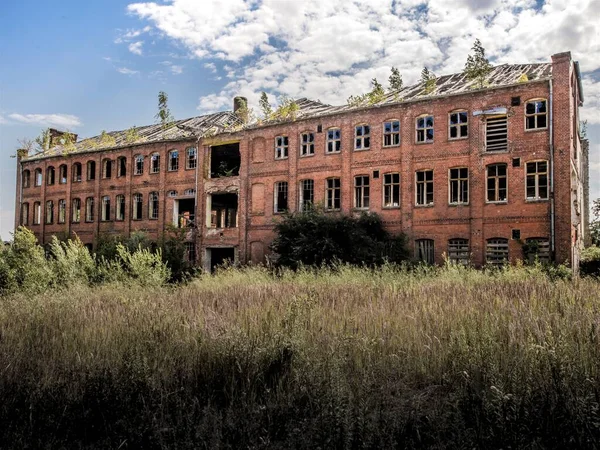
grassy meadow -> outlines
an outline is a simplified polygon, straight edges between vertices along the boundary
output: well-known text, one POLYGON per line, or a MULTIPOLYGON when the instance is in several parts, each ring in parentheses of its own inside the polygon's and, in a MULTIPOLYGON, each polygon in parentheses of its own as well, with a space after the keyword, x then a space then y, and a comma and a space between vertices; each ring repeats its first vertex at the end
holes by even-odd
POLYGON ((277 277, 260 268, 225 270, 213 276, 204 276, 185 285, 144 287, 133 282, 71 287, 35 295, 13 294, 0 298, 0 448, 223 448, 282 449, 349 448, 526 448, 598 448, 600 444, 600 282, 593 279, 551 280, 540 268, 511 268, 498 272, 482 272, 459 267, 408 269, 386 266, 376 270, 342 267, 335 270, 284 272, 277 277))

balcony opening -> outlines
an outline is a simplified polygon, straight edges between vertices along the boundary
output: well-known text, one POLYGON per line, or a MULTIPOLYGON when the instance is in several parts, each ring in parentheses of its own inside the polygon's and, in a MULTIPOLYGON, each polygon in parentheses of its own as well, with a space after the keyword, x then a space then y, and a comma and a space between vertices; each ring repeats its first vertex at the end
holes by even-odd
POLYGON ((233 143, 211 147, 210 164, 210 178, 214 178, 238 176, 241 163, 241 158, 239 148, 239 143, 233 143))
POLYGON ((174 201, 174 221, 177 228, 195 228, 195 198, 187 198, 185 199, 178 199, 174 201))
POLYGON ((234 193, 225 193, 221 194, 213 194, 209 196, 210 208, 210 222, 206 225, 210 228, 237 228, 237 222, 238 200, 238 195, 234 193))
POLYGON ((217 268, 227 266, 235 263, 235 249, 232 247, 219 247, 215 248, 206 248, 207 263, 205 266, 206 269, 210 269, 210 273, 214 273, 217 268))

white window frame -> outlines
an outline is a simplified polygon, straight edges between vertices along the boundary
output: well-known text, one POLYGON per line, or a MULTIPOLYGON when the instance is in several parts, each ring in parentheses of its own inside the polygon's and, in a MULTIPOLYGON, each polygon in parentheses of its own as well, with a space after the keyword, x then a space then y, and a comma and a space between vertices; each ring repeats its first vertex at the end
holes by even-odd
POLYGON ((337 211, 341 210, 341 178, 337 177, 330 177, 325 180, 325 209, 328 211, 337 211), (339 203, 337 207, 335 206, 336 198, 336 192, 337 194, 337 199, 339 203), (329 183, 333 183, 332 187, 329 183))
POLYGON ((353 205, 354 209, 359 210, 368 210, 370 207, 370 175, 354 175, 354 194, 353 205), (358 180, 362 180, 359 185, 358 180))
POLYGON ((432 114, 423 114, 415 117, 415 144, 422 144, 433 143, 435 138, 435 133, 434 128, 435 124, 434 115, 432 114), (432 138, 430 139, 427 138, 427 131, 431 129, 432 138), (419 133, 421 130, 423 133, 423 140, 419 140, 419 133), (428 126, 427 119, 431 117, 431 126, 428 126), (419 120, 423 120, 423 125, 421 128, 419 125, 419 120))
POLYGON ((187 147, 185 153, 186 158, 185 165, 185 169, 188 170, 192 170, 197 168, 198 160, 198 152, 196 147, 187 147))
POLYGON ((428 207, 434 205, 435 197, 435 175, 433 169, 421 169, 415 171, 415 207, 428 207), (424 187, 424 203, 418 203, 418 188, 421 183, 424 187), (427 176, 425 174, 423 182, 418 180, 418 173, 427 173, 431 171, 432 175, 431 180, 427 180, 427 176), (432 201, 427 203, 427 187, 430 182, 432 186, 432 201))
POLYGON ((360 151, 369 150, 370 148, 371 135, 370 132, 370 125, 364 123, 355 125, 354 130, 355 131, 354 136, 354 151, 360 151), (359 137, 359 129, 361 130, 361 134, 359 137), (364 145, 366 141, 369 145, 364 145), (360 147, 358 144, 360 141, 360 147))
POLYGON ((468 111, 464 109, 458 109, 448 113, 448 140, 459 140, 468 139, 469 135, 469 122, 468 111), (454 127, 457 131, 457 137, 451 137, 451 132, 454 127), (460 114, 464 114, 466 118, 466 122, 460 122, 460 114), (466 127, 467 132, 465 136, 461 136, 462 127, 466 127), (452 121, 452 116, 457 114, 457 122, 453 124, 452 121))
POLYGON ((144 156, 140 154, 134 156, 134 172, 133 174, 137 176, 142 175, 143 175, 144 171, 144 156))
POLYGON ((168 152, 167 171, 172 172, 178 171, 179 169, 179 150, 177 149, 172 149, 168 152), (172 164, 173 160, 175 161, 175 164, 172 164), (175 154, 175 157, 173 157, 173 154, 175 154))
POLYGON ((325 151, 326 154, 337 154, 341 152, 342 143, 341 138, 342 135, 341 128, 337 127, 334 127, 327 129, 327 135, 325 151), (330 146, 334 149, 335 150, 330 150, 330 146), (333 132, 333 137, 329 135, 333 132), (337 138, 336 135, 336 131, 337 133, 337 138))
POLYGON ((485 171, 485 195, 486 203, 493 204, 503 204, 508 202, 508 179, 509 181, 508 172, 508 164, 504 163, 491 163, 486 166, 485 171), (506 185, 506 195, 504 200, 489 200, 489 194, 488 181, 490 177, 489 172, 490 167, 495 166, 500 166, 504 165, 506 169, 505 176, 493 175, 493 178, 496 180, 495 185, 495 194, 496 198, 499 198, 500 189, 499 186, 499 180, 504 177, 506 185))
POLYGON ((453 167, 448 169, 448 201, 449 205, 469 205, 469 198, 470 194, 469 183, 470 174, 469 173, 468 167, 453 167), (458 200, 454 202, 452 200, 452 196, 453 188, 452 183, 454 180, 457 184, 458 193, 457 198, 458 200), (466 184, 466 199, 462 199, 463 188, 463 184, 466 184), (452 175, 452 170, 458 170, 458 177, 453 179, 452 175), (462 169, 467 171, 466 177, 463 177, 461 174, 462 169))
POLYGON ((150 171, 148 171, 152 174, 156 174, 160 172, 160 154, 157 152, 150 154, 150 171))
POLYGON ((528 100, 524 102, 524 127, 525 131, 531 131, 544 130, 548 129, 548 117, 549 119, 548 110, 548 102, 546 98, 534 98, 528 100), (537 111, 537 105, 534 105, 535 113, 527 113, 527 105, 531 103, 540 103, 544 101, 546 111, 542 113, 537 111), (543 127, 538 127, 538 117, 545 116, 546 125, 543 127), (535 126, 531 128, 528 128, 528 118, 534 117, 535 126))
POLYGON ((153 191, 148 194, 148 220, 158 220, 159 216, 160 203, 159 202, 159 194, 157 191, 153 191))
POLYGON ((306 157, 315 155, 315 133, 307 131, 300 134, 300 157, 306 157))
POLYGON ((525 199, 528 201, 549 201, 549 162, 546 160, 534 160, 525 162, 525 199), (546 190, 546 196, 542 198, 539 194, 541 185, 539 181, 540 175, 546 175, 546 182, 545 186, 546 190), (530 176, 534 178, 535 197, 528 197, 528 180, 530 176), (546 172, 538 172, 538 164, 542 162, 546 164, 546 172), (535 164, 536 172, 529 174, 528 169, 529 164, 535 164))
POLYGON ((279 135, 274 138, 275 150, 275 160, 283 160, 288 158, 289 152, 289 137, 286 135, 279 135))
POLYGON ((401 145, 401 129, 400 120, 396 119, 388 119, 383 122, 382 127, 382 136, 383 134, 382 146, 385 148, 393 147, 397 147, 401 145), (386 144, 386 137, 389 137, 390 144, 386 144), (394 131, 394 126, 397 122, 397 131, 394 131), (386 127, 389 124, 390 131, 386 131, 386 127), (393 141, 397 140, 397 142, 393 141))
POLYGON ((389 209, 400 208, 401 202, 401 180, 399 172, 389 172, 383 174, 382 205, 384 209, 389 209), (393 199, 394 195, 394 190, 397 185, 398 197, 398 203, 394 205, 393 199), (388 202, 386 202, 386 191, 389 187, 390 192, 390 196, 389 196, 392 200, 391 204, 388 202), (392 176, 390 184, 386 180, 386 176, 392 176), (394 182, 394 175, 398 175, 398 182, 394 182))

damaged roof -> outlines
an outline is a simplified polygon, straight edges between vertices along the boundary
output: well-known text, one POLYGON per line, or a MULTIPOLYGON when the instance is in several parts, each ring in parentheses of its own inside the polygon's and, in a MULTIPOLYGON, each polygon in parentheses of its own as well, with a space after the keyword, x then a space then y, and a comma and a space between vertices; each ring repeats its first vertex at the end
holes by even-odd
POLYGON ((176 121, 172 122, 168 127, 158 124, 136 127, 125 130, 107 132, 94 137, 83 139, 71 145, 57 145, 45 151, 28 156, 26 160, 32 160, 75 153, 85 153, 156 142, 190 140, 206 134, 214 134, 226 131, 229 127, 241 124, 237 115, 230 111, 226 111, 176 121))

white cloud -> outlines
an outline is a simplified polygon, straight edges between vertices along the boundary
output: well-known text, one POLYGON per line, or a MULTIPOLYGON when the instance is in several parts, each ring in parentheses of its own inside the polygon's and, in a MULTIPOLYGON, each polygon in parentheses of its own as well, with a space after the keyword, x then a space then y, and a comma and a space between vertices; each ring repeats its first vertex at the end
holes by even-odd
POLYGON ((54 126, 65 129, 69 129, 78 127, 82 125, 81 121, 77 116, 66 114, 24 114, 12 113, 7 117, 18 123, 33 125, 38 125, 46 127, 49 126, 54 126))
POLYGON ((183 66, 179 65, 171 65, 170 68, 172 73, 176 75, 182 74, 183 72, 183 66))
POLYGON ((0 117, 0 124, 7 124, 10 122, 6 119, 5 119, 1 114, 0 117))
POLYGON ((600 80, 595 80, 590 76, 585 76, 582 81, 582 88, 584 96, 584 106, 581 110, 581 116, 582 120, 587 120, 589 124, 600 124, 600 80))
POLYGON ((139 41, 129 44, 128 49, 130 52, 138 55, 142 55, 142 47, 143 43, 142 41, 139 41))
POLYGON ((217 69, 216 66, 213 62, 209 62, 204 64, 204 68, 205 68, 209 69, 212 73, 216 73, 217 69))
POLYGON ((122 68, 117 68, 117 71, 122 74, 128 75, 132 75, 139 74, 139 71, 130 69, 125 67, 120 67, 122 68))
POLYGON ((115 39, 114 43, 119 44, 131 40, 151 31, 153 27, 149 26, 147 26, 142 29, 131 29, 126 32, 122 35, 115 39))

